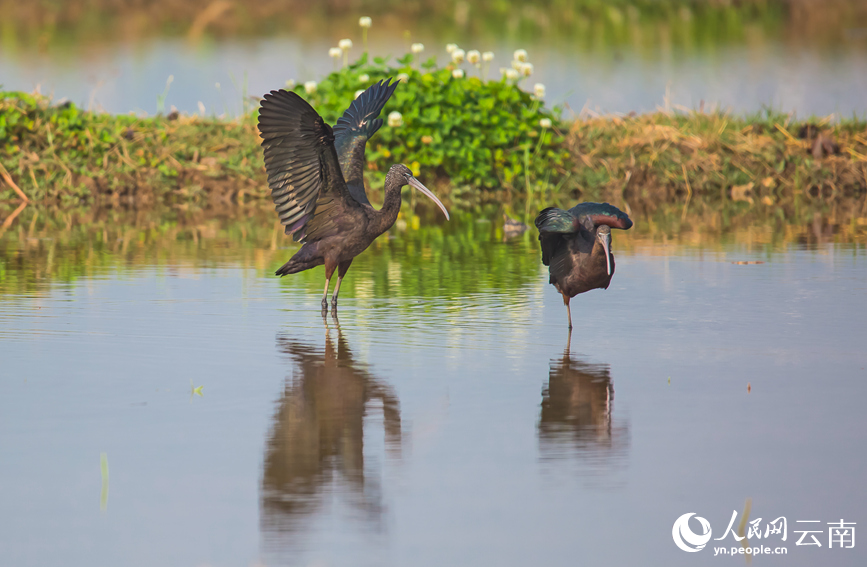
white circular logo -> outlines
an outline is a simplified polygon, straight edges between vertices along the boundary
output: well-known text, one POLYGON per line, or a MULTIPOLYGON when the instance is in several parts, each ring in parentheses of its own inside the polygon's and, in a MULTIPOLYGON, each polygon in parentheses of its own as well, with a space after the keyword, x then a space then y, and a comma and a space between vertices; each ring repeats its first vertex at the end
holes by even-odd
POLYGON ((704 548, 707 543, 711 538, 712 532, 709 522, 704 518, 697 516, 694 517, 699 523, 703 531, 699 534, 694 533, 689 526, 689 520, 696 513, 687 513, 679 517, 674 523, 672 530, 672 536, 675 543, 681 550, 689 552, 697 552, 704 548))

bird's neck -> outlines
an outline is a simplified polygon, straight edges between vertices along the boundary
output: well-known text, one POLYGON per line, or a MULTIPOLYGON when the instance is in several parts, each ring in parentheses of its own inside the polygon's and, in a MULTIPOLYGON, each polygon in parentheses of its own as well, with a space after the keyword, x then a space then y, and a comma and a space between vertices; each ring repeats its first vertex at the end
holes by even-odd
POLYGON ((400 210, 401 204, 401 186, 392 185, 387 183, 385 189, 385 198, 382 206, 376 213, 374 219, 374 231, 377 236, 390 229, 396 220, 400 210))

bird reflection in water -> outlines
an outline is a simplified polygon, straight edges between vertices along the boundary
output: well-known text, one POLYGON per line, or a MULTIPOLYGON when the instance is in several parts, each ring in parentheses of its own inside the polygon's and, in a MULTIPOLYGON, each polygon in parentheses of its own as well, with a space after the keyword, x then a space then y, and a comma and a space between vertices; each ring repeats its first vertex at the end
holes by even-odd
POLYGON ((609 365, 588 363, 572 356, 568 345, 562 357, 551 360, 547 387, 543 389, 540 420, 538 427, 540 450, 543 460, 550 461, 572 457, 578 459, 584 472, 595 473, 607 473, 624 461, 629 444, 628 426, 613 419, 614 390, 609 365))
POLYGON ((399 458, 401 449, 401 420, 398 400, 391 388, 371 374, 363 365, 356 362, 338 326, 336 350, 328 329, 323 349, 280 334, 277 338, 278 349, 292 362, 293 370, 277 408, 267 443, 264 461, 261 497, 261 521, 264 535, 274 537, 282 544, 292 544, 281 537, 297 531, 310 523, 308 519, 325 505, 331 507, 336 499, 346 500, 352 516, 361 516, 366 523, 379 527, 383 510, 382 499, 377 470, 365 465, 364 424, 370 425, 369 406, 381 404, 386 448, 390 456, 399 458))

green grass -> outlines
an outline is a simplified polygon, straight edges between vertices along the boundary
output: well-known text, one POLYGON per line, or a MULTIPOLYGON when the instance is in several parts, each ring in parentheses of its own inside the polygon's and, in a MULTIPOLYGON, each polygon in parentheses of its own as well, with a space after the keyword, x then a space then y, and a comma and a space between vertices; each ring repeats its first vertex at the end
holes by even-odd
MULTIPOLYGON (((385 126, 369 147, 371 195, 377 201, 381 174, 398 158, 421 162, 415 165, 424 181, 433 185, 454 207, 478 202, 549 198, 621 200, 637 203, 681 202, 700 195, 707 201, 738 201, 750 206, 770 206, 800 198, 827 200, 856 199, 867 189, 867 123, 854 119, 819 125, 817 130, 839 145, 839 154, 813 156, 814 133, 799 138, 803 125, 790 123, 785 115, 767 114, 741 118, 719 113, 658 113, 629 117, 602 117, 563 122, 553 129, 560 151, 535 152, 533 132, 516 123, 513 137, 504 138, 504 152, 517 158, 504 164, 486 163, 497 183, 486 188, 477 184, 479 169, 444 168, 441 155, 419 152, 394 157, 406 140, 385 126), (524 160, 531 160, 529 173, 524 175, 524 160)), ((49 99, 24 93, 0 93, 0 162, 16 185, 33 201, 66 205, 244 202, 269 198, 253 113, 230 121, 196 116, 156 117, 117 116, 84 111, 73 105, 51 105, 49 99)), ((0 200, 19 199, 8 183, 1 183, 0 200)), ((533 104, 529 99, 521 99, 520 105, 533 104)))

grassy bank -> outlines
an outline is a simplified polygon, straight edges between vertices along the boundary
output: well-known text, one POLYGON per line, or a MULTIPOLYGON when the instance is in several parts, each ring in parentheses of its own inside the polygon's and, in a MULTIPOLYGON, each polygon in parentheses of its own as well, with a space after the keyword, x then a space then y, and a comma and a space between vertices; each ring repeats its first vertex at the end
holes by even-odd
MULTIPOLYGON (((482 146, 476 155, 456 147, 454 159, 474 164, 465 171, 449 161, 420 140, 426 135, 405 123, 399 128, 384 127, 369 149, 374 201, 383 171, 397 160, 413 163, 424 181, 434 186, 453 206, 489 200, 507 201, 532 196, 621 200, 632 202, 686 202, 700 195, 707 201, 739 201, 748 206, 769 206, 799 198, 824 201, 859 198, 867 192, 867 123, 847 119, 836 123, 791 123, 782 114, 743 118, 719 114, 660 112, 632 117, 582 118, 545 131, 516 122, 513 133, 500 141, 507 159, 498 161, 482 146), (540 152, 539 131, 546 137, 540 152), (477 182, 480 175, 490 183, 477 182)), ((254 113, 232 120, 173 114, 153 117, 117 116, 86 112, 71 104, 52 105, 47 98, 19 93, 0 93, 0 200, 19 199, 10 182, 35 202, 66 204, 124 204, 243 202, 268 198, 254 113)), ((396 105, 404 105, 410 122, 413 99, 396 96, 396 105)), ((450 125, 446 123, 431 133, 448 141, 450 125)), ((524 122, 536 124, 535 114, 524 122)), ((331 106, 342 107, 348 103, 339 101, 331 106)))

